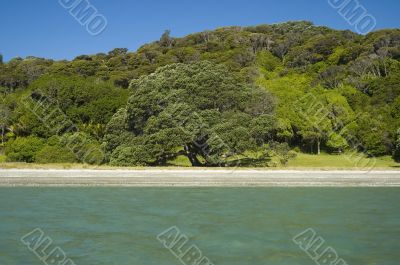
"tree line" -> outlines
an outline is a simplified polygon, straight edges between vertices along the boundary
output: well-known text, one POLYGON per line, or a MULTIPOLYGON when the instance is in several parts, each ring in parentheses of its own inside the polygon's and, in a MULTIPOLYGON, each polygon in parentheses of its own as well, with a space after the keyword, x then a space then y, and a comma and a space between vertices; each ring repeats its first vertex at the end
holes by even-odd
POLYGON ((123 166, 136 165, 166 165, 179 157, 185 157, 194 166, 226 166, 235 164, 268 165, 272 160, 284 164, 296 154, 292 150, 318 154, 323 151, 337 154, 356 149, 368 156, 392 155, 398 161, 400 156, 400 29, 377 30, 364 36, 348 31, 340 31, 303 21, 250 27, 228 27, 192 34, 182 38, 173 38, 167 30, 158 41, 144 45, 134 53, 122 48, 93 55, 81 55, 70 61, 57 61, 35 57, 15 58, 7 62, 0 61, 0 136, 8 161, 19 161, 45 163, 86 161, 67 146, 76 135, 87 140, 82 146, 101 149, 104 153, 101 163, 123 166), (49 97, 75 126, 73 130, 52 131, 32 110, 20 102, 25 98, 35 101, 43 97, 49 97))

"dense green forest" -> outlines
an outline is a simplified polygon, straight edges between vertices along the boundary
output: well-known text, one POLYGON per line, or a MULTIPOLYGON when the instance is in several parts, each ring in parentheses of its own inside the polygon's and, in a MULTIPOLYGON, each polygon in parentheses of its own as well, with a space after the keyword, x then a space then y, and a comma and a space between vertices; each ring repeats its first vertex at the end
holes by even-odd
POLYGON ((364 36, 348 31, 340 31, 303 21, 250 27, 228 27, 192 34, 182 38, 174 38, 167 30, 158 41, 143 46, 133 53, 123 48, 93 55, 81 55, 70 61, 57 61, 35 57, 15 58, 7 62, 0 61, 0 141, 8 161, 46 163, 76 163, 107 164, 119 166, 152 165, 166 165, 182 156, 194 166, 273 165, 272 160, 284 164, 298 152, 339 154, 354 151, 375 157, 391 155, 396 161, 400 159, 400 29, 380 30, 364 36))

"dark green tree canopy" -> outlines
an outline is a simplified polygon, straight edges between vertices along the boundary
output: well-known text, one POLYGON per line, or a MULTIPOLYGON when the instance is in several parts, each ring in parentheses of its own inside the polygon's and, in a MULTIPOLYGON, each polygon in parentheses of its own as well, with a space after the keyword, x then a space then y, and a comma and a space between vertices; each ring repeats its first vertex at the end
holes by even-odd
POLYGON ((255 148, 257 143, 261 144, 268 138, 264 134, 273 128, 274 122, 272 115, 274 108, 274 98, 264 90, 241 81, 239 77, 229 71, 225 66, 214 64, 206 61, 187 65, 183 64, 175 64, 160 68, 155 73, 133 81, 131 85, 132 93, 125 109, 118 112, 109 123, 107 133, 113 137, 106 136, 107 141, 107 148, 111 156, 111 164, 142 164, 165 163, 179 154, 186 154, 193 165, 208 164, 206 165, 228 164, 229 158, 255 148), (257 123, 257 130, 252 134, 249 129, 252 123, 257 123), (130 142, 115 140, 115 137, 130 138, 130 142), (142 152, 151 153, 149 160, 142 152), (123 143, 116 147, 115 142, 123 143))

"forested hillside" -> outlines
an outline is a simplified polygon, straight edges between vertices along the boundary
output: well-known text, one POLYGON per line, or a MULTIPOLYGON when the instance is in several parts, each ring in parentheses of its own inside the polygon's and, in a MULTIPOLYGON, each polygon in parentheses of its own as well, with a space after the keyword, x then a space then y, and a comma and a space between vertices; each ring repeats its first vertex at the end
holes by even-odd
POLYGON ((74 162, 127 166, 142 165, 166 165, 183 156, 194 166, 261 165, 285 164, 297 152, 339 154, 356 150, 369 156, 389 155, 400 161, 400 29, 379 30, 364 36, 348 31, 341 31, 314 25, 309 22, 290 22, 280 24, 245 27, 228 27, 192 34, 182 38, 174 38, 167 30, 158 41, 143 46, 134 53, 120 47, 107 53, 77 56, 73 61, 57 61, 33 57, 15 58, 7 62, 0 62, 0 139, 8 161, 47 163, 74 162))

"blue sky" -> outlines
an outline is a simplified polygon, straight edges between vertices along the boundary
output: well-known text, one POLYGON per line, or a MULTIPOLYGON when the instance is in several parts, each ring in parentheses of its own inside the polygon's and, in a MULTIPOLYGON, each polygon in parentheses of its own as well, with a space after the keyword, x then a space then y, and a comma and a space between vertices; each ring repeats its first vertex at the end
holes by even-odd
MULTIPOLYGON (((82 54, 94 54, 100 52, 106 52, 117 47, 123 47, 134 50, 144 44, 158 39, 165 29, 170 29, 173 36, 182 36, 191 33, 224 26, 239 25, 241 26, 284 22, 290 20, 307 20, 312 21, 317 25, 324 25, 338 29, 354 29, 329 5, 328 0, 248 0, 244 1, 228 0, 203 0, 199 1, 179 0, 154 0, 150 1, 130 0, 89 0, 90 4, 97 8, 99 14, 104 15, 108 22, 107 26, 101 34, 94 36, 87 33, 85 26, 81 25, 59 4, 58 0, 2 0, 0 4, 0 51, 6 61, 17 56, 25 57, 30 55, 34 56, 57 59, 70 59, 82 54)), ((397 15, 400 10, 400 1, 394 0, 358 0, 377 20, 377 29, 400 27, 400 20, 397 15)))

